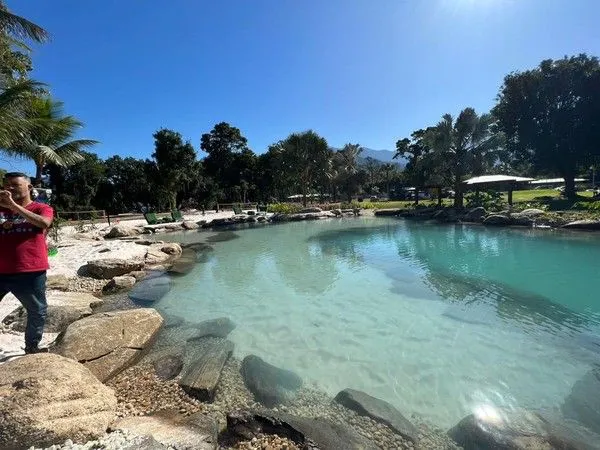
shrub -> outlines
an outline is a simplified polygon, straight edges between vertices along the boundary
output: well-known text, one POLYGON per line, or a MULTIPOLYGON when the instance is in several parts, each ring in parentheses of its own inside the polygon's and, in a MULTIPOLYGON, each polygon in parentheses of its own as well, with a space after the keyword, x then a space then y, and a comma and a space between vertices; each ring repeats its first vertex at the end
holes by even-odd
POLYGON ((503 203, 502 193, 495 191, 481 191, 478 196, 473 192, 466 193, 464 197, 465 203, 466 208, 483 207, 487 210, 501 210, 503 203))
POLYGON ((267 210, 269 212, 274 213, 291 214, 299 212, 303 207, 301 204, 293 203, 277 203, 273 204, 269 204, 267 210))

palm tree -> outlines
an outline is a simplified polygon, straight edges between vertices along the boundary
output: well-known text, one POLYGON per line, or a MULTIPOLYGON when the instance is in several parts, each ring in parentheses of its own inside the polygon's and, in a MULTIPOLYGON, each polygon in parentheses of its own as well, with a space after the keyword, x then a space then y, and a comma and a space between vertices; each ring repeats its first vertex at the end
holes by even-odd
POLYGON ((63 103, 53 100, 49 97, 31 97, 25 109, 25 115, 29 125, 28 135, 22 141, 7 148, 7 152, 12 155, 32 159, 36 166, 35 185, 40 187, 43 168, 48 164, 53 164, 63 167, 68 167, 84 159, 80 151, 99 143, 95 140, 83 139, 72 140, 77 130, 83 126, 82 122, 72 116, 65 116, 63 112, 63 103))
POLYGON ((41 43, 49 40, 49 35, 46 30, 32 22, 24 18, 9 12, 1 0, 0 3, 0 31, 7 35, 20 39, 26 38, 41 43))
POLYGON ((445 114, 440 122, 428 132, 427 141, 434 152, 441 156, 440 160, 445 161, 448 168, 447 172, 450 176, 450 181, 455 192, 454 207, 463 207, 463 178, 467 175, 473 173, 481 174, 484 170, 486 164, 493 163, 495 153, 499 148, 502 141, 501 135, 492 131, 492 118, 488 113, 478 116, 473 108, 465 108, 455 120, 450 114, 445 114))
POLYGON ((358 172, 358 158, 363 149, 359 144, 352 144, 348 143, 338 152, 339 156, 339 165, 338 169, 342 184, 347 197, 348 202, 351 202, 352 196, 358 189, 356 176, 358 172))
POLYGON ((29 127, 29 123, 25 118, 22 106, 24 101, 44 84, 29 80, 21 80, 9 87, 0 82, 0 148, 4 149, 10 147, 10 143, 23 138, 27 133, 29 127))

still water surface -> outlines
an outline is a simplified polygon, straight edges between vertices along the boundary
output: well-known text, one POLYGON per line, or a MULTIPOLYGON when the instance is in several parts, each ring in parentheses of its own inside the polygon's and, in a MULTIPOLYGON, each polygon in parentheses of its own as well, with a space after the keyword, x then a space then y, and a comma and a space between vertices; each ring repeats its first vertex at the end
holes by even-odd
MULTIPOLYGON (((361 219, 294 223, 223 232, 222 238, 189 275, 177 279, 172 290, 156 305, 158 309, 194 322, 227 315, 238 325, 230 337, 240 358, 252 353, 277 366, 295 371, 307 382, 333 394, 350 386, 391 402, 404 414, 417 413, 440 426, 450 426, 481 406, 552 408, 560 406, 575 381, 581 378, 600 357, 600 239, 594 235, 530 230, 494 229, 472 226, 441 226, 386 219, 361 219)), ((181 241, 194 241, 203 233, 180 234, 181 241)))

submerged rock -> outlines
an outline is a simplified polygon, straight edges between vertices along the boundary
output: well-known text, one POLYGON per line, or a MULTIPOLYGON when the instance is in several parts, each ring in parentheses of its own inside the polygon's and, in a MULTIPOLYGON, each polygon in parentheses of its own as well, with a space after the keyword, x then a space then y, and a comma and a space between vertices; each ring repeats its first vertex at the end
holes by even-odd
POLYGON ((53 354, 33 354, 0 365, 0 435, 0 448, 5 449, 27 448, 31 446, 42 447, 63 443, 68 439, 78 442, 90 440, 100 437, 113 419, 116 411, 117 400, 113 390, 104 385, 85 367, 73 360, 53 354))
POLYGON ((395 408, 387 402, 371 396, 363 392, 351 389, 345 389, 337 394, 334 401, 359 414, 359 415, 366 416, 386 425, 394 430, 403 437, 417 443, 418 437, 418 429, 395 408))
POLYGON ((578 421, 596 433, 600 433, 600 367, 596 367, 585 374, 583 378, 577 381, 573 386, 569 395, 566 397, 561 409, 564 415, 569 418, 578 421))
POLYGON ((227 317, 223 317, 205 321, 204 321, 192 326, 196 331, 190 339, 194 339, 206 337, 215 337, 226 338, 236 327, 235 323, 227 317))
POLYGON ((138 282, 128 294, 129 298, 141 304, 151 304, 159 300, 167 294, 171 290, 172 284, 171 278, 167 275, 157 271, 153 273, 148 273, 145 278, 138 282))
POLYGON ((377 447, 356 433, 348 426, 335 423, 323 418, 316 419, 299 417, 287 414, 262 411, 237 411, 227 415, 227 431, 232 435, 247 440, 251 440, 261 434, 276 434, 292 441, 304 449, 335 450, 373 450, 377 447))
POLYGON ((241 372, 246 386, 254 395, 256 400, 268 407, 272 407, 281 404, 288 404, 295 396, 295 392, 302 387, 302 379, 292 371, 278 368, 265 362, 259 357, 255 355, 250 355, 245 357, 242 363, 241 372))

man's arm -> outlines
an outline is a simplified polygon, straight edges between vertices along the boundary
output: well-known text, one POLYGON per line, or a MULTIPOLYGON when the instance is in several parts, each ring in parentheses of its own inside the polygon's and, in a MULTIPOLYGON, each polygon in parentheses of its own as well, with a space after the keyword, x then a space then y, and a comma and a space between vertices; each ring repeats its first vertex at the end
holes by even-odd
POLYGON ((15 203, 16 204, 10 208, 21 216, 28 222, 39 228, 43 229, 47 229, 51 226, 53 219, 52 217, 47 217, 34 213, 19 205, 15 203))
POLYGON ((19 205, 12 199, 11 193, 5 190, 0 190, 0 206, 7 208, 20 215, 28 222, 41 229, 47 229, 51 226, 53 219, 52 208, 47 207, 49 212, 48 216, 45 216, 34 213, 19 205))

